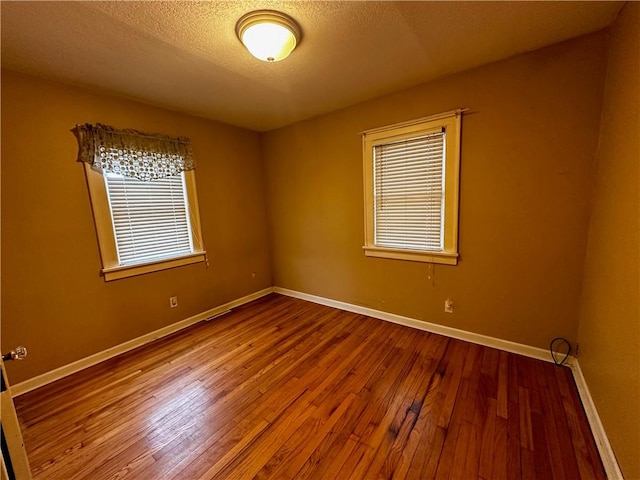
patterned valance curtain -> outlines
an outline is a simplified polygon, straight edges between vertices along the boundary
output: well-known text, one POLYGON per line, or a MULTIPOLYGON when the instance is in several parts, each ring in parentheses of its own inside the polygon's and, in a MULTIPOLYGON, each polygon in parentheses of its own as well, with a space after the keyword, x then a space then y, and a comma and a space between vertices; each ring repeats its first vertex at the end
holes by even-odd
POLYGON ((147 181, 172 176, 187 170, 193 170, 195 166, 189 138, 183 137, 172 137, 161 135, 145 133, 130 129, 120 130, 101 124, 86 124, 75 126, 74 132, 79 142, 79 152, 78 161, 89 163, 94 169, 110 171, 114 173, 147 181))

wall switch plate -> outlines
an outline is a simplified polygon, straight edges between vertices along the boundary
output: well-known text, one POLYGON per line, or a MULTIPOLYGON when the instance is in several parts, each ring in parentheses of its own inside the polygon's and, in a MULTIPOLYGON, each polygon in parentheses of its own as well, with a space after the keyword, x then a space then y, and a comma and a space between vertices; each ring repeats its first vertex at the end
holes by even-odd
POLYGON ((174 297, 170 297, 170 307, 172 308, 176 308, 178 305, 178 297, 176 296, 172 296, 174 297))

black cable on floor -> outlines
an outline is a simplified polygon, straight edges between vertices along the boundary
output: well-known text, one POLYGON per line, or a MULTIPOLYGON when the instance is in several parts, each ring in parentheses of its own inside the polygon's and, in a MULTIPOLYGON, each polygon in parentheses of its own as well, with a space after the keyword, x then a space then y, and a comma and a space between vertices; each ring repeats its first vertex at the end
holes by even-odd
POLYGON ((572 350, 571 345, 568 340, 562 337, 556 337, 551 341, 550 346, 550 350, 551 356, 556 366, 562 366, 568 359, 570 355, 572 350), (557 343, 565 344, 567 350, 565 356, 559 362, 556 356, 556 352, 554 348, 557 343))

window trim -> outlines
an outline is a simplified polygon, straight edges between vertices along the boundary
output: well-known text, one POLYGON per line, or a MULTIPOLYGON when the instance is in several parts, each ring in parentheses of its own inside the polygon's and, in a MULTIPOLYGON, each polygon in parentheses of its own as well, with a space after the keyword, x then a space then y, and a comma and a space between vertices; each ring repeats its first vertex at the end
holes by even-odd
POLYGON ((452 265, 457 265, 459 256, 458 247, 459 195, 461 128, 461 120, 463 108, 443 113, 383 127, 368 130, 362 133, 363 151, 363 159, 365 242, 363 249, 366 256, 452 265), (444 186, 445 191, 444 203, 443 251, 418 250, 375 246, 374 161, 373 153, 375 146, 413 137, 424 135, 436 131, 440 131, 444 128, 448 135, 445 149, 444 186))
POLYGON ((98 241, 102 264, 101 271, 106 281, 110 281, 153 272, 206 261, 206 253, 202 239, 201 228, 194 170, 184 170, 185 183, 192 234, 194 253, 131 265, 119 266, 116 245, 106 187, 102 173, 92 168, 90 164, 84 163, 85 171, 98 241))

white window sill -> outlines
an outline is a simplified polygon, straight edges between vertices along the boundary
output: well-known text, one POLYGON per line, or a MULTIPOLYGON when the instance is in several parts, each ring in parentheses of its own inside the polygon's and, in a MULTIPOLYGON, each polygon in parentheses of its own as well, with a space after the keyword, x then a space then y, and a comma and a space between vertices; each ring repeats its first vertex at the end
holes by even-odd
POLYGON ((429 263, 452 265, 457 265, 459 256, 457 252, 439 252, 415 250, 410 250, 371 246, 363 246, 366 256, 384 258, 404 260, 429 263))
POLYGON ((192 254, 149 262, 132 265, 104 268, 102 272, 106 281, 110 281, 153 272, 177 267, 206 261, 206 252, 203 251, 192 254))

